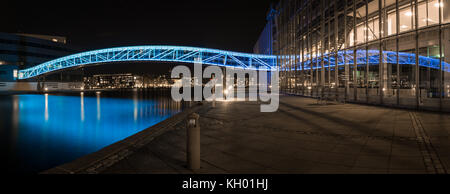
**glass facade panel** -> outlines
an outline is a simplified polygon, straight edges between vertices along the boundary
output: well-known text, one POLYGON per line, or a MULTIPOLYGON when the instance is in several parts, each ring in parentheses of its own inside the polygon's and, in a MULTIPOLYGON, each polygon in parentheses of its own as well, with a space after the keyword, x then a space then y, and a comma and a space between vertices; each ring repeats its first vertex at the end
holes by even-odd
POLYGON ((443 82, 442 87, 443 87, 442 96, 442 109, 445 110, 449 110, 450 108, 450 25, 446 25, 442 27, 442 32, 441 41, 442 45, 441 54, 440 59, 441 57, 441 63, 442 74, 441 74, 443 82))
POLYGON ((387 34, 389 35, 393 35, 397 33, 397 25, 396 12, 395 10, 390 12, 389 11, 387 22, 387 34))
POLYGON ((439 78, 440 80, 439 49, 439 28, 431 28, 419 32, 419 36, 418 43, 420 60, 419 58, 420 66, 419 75, 420 101, 422 108, 427 109, 439 108, 440 99, 439 88, 440 83, 439 78))
POLYGON ((380 87, 381 81, 380 76, 381 76, 380 72, 383 68, 382 64, 380 67, 380 44, 378 43, 374 43, 368 46, 367 61, 368 59, 368 68, 369 66, 367 77, 368 81, 367 86, 367 91, 368 99, 369 103, 379 103, 381 98, 381 92, 380 87))
POLYGON ((415 41, 414 37, 415 37, 414 33, 409 33, 399 37, 399 63, 400 69, 399 73, 400 75, 399 79, 400 89, 399 93, 400 97, 400 106, 413 107, 417 106, 416 95, 416 85, 415 81, 416 81, 415 77, 416 73, 415 62, 415 41))
POLYGON ((355 101, 357 98, 356 93, 357 83, 358 77, 357 79, 356 68, 356 63, 355 65, 354 60, 356 53, 356 49, 348 49, 347 58, 348 58, 349 74, 349 84, 348 99, 352 101, 355 101))
POLYGON ((419 3, 418 8, 418 13, 419 15, 418 14, 419 27, 422 27, 427 26, 428 20, 427 4, 426 1, 425 2, 419 3))
POLYGON ((382 89, 383 93, 383 103, 389 105, 398 105, 398 95, 400 87, 399 81, 398 76, 399 78, 399 66, 397 62, 397 40, 394 38, 384 40, 382 46, 383 52, 381 65, 383 65, 383 69, 385 73, 383 77, 384 80, 382 89))
POLYGON ((365 41, 366 29, 367 31, 365 23, 363 23, 361 24, 356 27, 357 31, 357 37, 356 35, 357 39, 356 44, 357 45, 361 43, 364 43, 365 41))
POLYGON ((356 100, 359 101, 364 102, 368 99, 366 93, 368 76, 367 74, 368 72, 366 46, 361 46, 363 47, 357 47, 356 51, 356 58, 357 66, 355 74, 355 83, 354 87, 356 88, 356 100))
POLYGON ((369 21, 368 30, 369 31, 368 35, 368 39, 369 41, 379 39, 380 37, 379 23, 379 19, 377 18, 378 19, 373 19, 369 21))
POLYGON ((400 28, 400 32, 403 32, 411 30, 414 28, 414 7, 410 5, 399 10, 399 14, 400 22, 399 21, 400 28))
POLYGON ((423 27, 431 25, 439 24, 439 0, 427 0, 429 1, 424 0, 426 1, 421 1, 418 6, 418 14, 419 27, 423 27))
MULTIPOLYGON (((427 16, 428 14, 427 23, 428 21, 427 25, 430 25, 439 24, 439 0, 429 0, 427 6, 427 11, 428 9, 427 16)), ((444 0, 440 0, 442 1, 444 0)))
MULTIPOLYGON (((445 23, 450 23, 450 0, 443 0, 439 1, 441 2, 440 4, 441 12, 442 22, 445 23)), ((435 6, 436 4, 436 3, 434 4, 435 6)), ((439 4, 439 3, 437 4, 438 6, 439 4)))

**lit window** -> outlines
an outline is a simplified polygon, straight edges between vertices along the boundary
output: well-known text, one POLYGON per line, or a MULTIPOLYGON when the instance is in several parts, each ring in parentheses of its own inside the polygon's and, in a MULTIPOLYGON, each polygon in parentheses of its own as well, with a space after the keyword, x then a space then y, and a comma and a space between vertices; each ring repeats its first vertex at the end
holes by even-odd
POLYGON ((397 21, 396 18, 396 12, 391 12, 393 13, 389 13, 388 18, 388 35, 396 34, 397 33, 396 30, 397 21))
MULTIPOLYGON (((428 1, 428 25, 436 24, 439 23, 439 5, 438 0, 428 1), (434 4, 436 6, 431 6, 434 4)), ((442 4, 442 2, 440 3, 442 4)), ((442 7, 442 5, 440 6, 442 7)))
POLYGON ((439 5, 438 0, 429 0, 427 5, 427 2, 423 2, 418 6, 419 22, 419 27, 423 27, 439 23, 439 5))
POLYGON ((414 21, 412 16, 413 16, 414 9, 411 9, 415 7, 413 7, 409 6, 401 10, 400 11, 400 30, 401 32, 411 30, 414 25, 414 21))
MULTIPOLYGON (((443 2, 439 3, 440 2, 436 2, 436 0, 432 3, 435 5, 433 6, 437 8, 440 7, 444 7, 444 6, 443 2)), ((430 3, 431 5, 431 2, 430 3)))
POLYGON ((423 3, 418 5, 418 11, 419 27, 423 27, 428 25, 428 22, 429 18, 427 18, 427 4, 425 3, 423 3))

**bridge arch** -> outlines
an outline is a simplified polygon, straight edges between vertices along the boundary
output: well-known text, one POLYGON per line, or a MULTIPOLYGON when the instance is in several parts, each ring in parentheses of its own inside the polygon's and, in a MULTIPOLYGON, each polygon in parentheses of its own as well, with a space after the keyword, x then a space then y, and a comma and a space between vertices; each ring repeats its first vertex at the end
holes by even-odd
POLYGON ((18 79, 27 79, 46 74, 56 71, 70 68, 94 64, 115 62, 138 61, 157 61, 170 62, 193 63, 199 60, 204 64, 210 65, 248 69, 267 70, 272 70, 276 68, 276 61, 277 57, 272 55, 265 55, 251 54, 203 48, 174 46, 134 46, 130 47, 118 47, 85 52, 56 59, 18 72, 18 79))

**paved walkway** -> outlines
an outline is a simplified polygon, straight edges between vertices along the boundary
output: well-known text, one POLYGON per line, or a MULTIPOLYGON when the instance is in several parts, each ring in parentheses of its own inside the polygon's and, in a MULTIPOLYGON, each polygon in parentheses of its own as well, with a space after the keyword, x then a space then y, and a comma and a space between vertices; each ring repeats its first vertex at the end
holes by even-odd
POLYGON ((259 113, 260 104, 253 102, 221 102, 213 109, 206 105, 198 112, 201 116, 201 151, 202 169, 194 172, 186 169, 185 165, 186 151, 185 153, 186 133, 183 124, 179 124, 173 129, 157 137, 152 141, 125 158, 106 169, 102 173, 275 173, 444 173, 450 170, 450 143, 449 139, 450 123, 450 114, 431 113, 352 104, 317 104, 317 100, 299 97, 281 96, 279 111, 274 113, 259 113))

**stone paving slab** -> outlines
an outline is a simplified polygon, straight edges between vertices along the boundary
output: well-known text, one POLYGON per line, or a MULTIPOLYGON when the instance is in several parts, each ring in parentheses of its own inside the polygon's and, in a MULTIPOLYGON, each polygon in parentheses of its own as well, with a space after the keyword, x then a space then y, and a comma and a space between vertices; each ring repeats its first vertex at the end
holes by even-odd
POLYGON ((279 112, 271 113, 259 113, 260 104, 256 102, 217 102, 216 109, 205 105, 197 111, 200 115, 201 137, 201 152, 202 170, 193 171, 186 169, 186 130, 183 123, 180 123, 114 164, 100 172, 108 174, 124 173, 128 174, 141 173, 198 173, 202 174, 227 173, 266 173, 287 174, 291 173, 340 174, 344 173, 357 174, 365 173, 383 174, 390 173, 394 174, 437 173, 436 165, 442 165, 445 173, 450 166, 450 144, 449 137, 450 115, 444 113, 416 112, 409 110, 351 104, 341 104, 337 103, 319 104, 314 99, 291 96, 281 96, 279 112), (423 130, 426 137, 418 136, 417 129, 423 130), (430 145, 434 148, 427 151, 422 148, 430 145), (415 116, 411 116, 412 111, 415 116), (430 157, 433 161, 429 162, 430 157))

